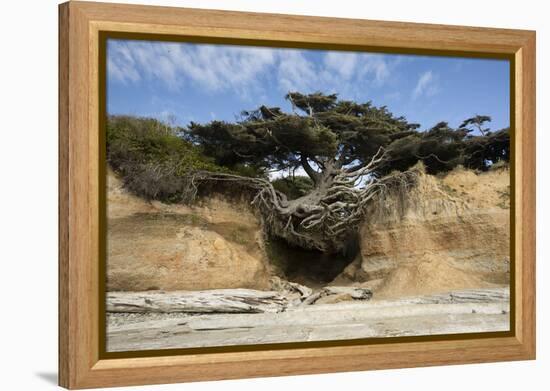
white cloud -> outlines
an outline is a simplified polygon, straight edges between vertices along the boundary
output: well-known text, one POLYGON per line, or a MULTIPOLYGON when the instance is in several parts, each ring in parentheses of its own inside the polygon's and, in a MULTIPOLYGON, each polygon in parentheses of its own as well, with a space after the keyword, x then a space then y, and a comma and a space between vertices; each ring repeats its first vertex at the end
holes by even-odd
POLYGON ((319 89, 318 78, 318 73, 314 64, 306 59, 303 54, 296 50, 284 50, 279 52, 278 79, 279 85, 282 90, 286 92, 292 91, 309 92, 319 89))
POLYGON ((329 71, 336 72, 338 75, 347 80, 353 76, 356 69, 357 62, 358 56, 356 53, 345 53, 333 51, 326 54, 324 58, 324 63, 326 67, 329 71))
POLYGON ((107 63, 108 76, 113 78, 115 80, 124 83, 137 81, 141 78, 136 68, 133 58, 129 53, 126 47, 117 46, 112 48, 113 53, 108 56, 107 63))
POLYGON ((390 69, 392 66, 383 55, 375 54, 340 52, 333 51, 326 54, 324 58, 325 69, 328 73, 333 75, 333 81, 340 83, 358 78, 362 82, 372 82, 377 85, 381 85, 387 80, 390 75, 390 69))
POLYGON ((163 82, 169 89, 196 88, 209 92, 231 91, 243 98, 251 98, 265 95, 273 84, 283 93, 298 91, 305 93, 320 91, 328 93, 336 92, 347 99, 361 99, 368 88, 379 87, 386 82, 399 62, 381 54, 355 53, 334 51, 321 55, 310 55, 307 51, 296 49, 280 49, 238 46, 216 45, 199 45, 180 43, 175 43, 115 40, 108 43, 108 73, 113 80, 124 83, 139 83, 145 80, 163 82))
POLYGON ((415 100, 422 96, 432 96, 439 92, 439 77, 430 70, 421 74, 414 89, 412 93, 412 98, 415 100))
POLYGON ((325 54, 320 61, 316 62, 307 58, 300 50, 283 50, 277 53, 278 65, 277 75, 280 89, 285 92, 291 91, 312 92, 320 90, 327 93, 336 92, 349 98, 355 98, 364 94, 365 89, 373 86, 381 86, 389 77, 392 66, 383 55, 331 51, 325 54))
POLYGON ((203 45, 194 45, 174 43, 126 42, 114 41, 109 43, 108 67, 109 75, 119 82, 137 82, 143 78, 156 79, 175 89, 181 88, 186 82, 190 82, 209 91, 217 91, 233 89, 240 93, 244 93, 246 88, 252 87, 257 83, 257 79, 265 75, 268 67, 275 62, 274 50, 267 48, 249 48, 225 46, 203 45))
POLYGON ((360 71, 363 75, 367 75, 372 74, 374 77, 374 82, 379 85, 383 84, 387 80, 390 75, 390 66, 382 55, 378 54, 366 54, 362 56, 362 62, 361 66, 360 71))

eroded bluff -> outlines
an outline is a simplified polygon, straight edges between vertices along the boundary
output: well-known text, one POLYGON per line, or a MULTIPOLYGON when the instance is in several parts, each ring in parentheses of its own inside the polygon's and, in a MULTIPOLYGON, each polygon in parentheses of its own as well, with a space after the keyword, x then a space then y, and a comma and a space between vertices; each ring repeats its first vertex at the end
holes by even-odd
POLYGON ((480 288, 507 285, 509 280, 510 206, 509 172, 506 166, 478 174, 458 168, 444 176, 432 176, 421 173, 416 186, 404 194, 396 193, 370 206, 360 231, 357 256, 338 260, 338 268, 331 267, 330 273, 316 280, 306 274, 319 274, 319 262, 328 260, 317 254, 305 255, 295 249, 275 255, 262 232, 260 220, 245 203, 214 198, 192 207, 147 202, 127 193, 114 173, 108 172, 108 234, 107 287, 109 291, 184 290, 235 288, 272 289, 271 280, 276 276, 318 288, 322 285, 350 285, 372 288, 375 298, 441 292, 456 289, 480 288), (288 263, 303 257, 300 268, 282 267, 280 259, 289 256, 288 263))
POLYGON ((420 175, 417 185, 407 194, 395 194, 382 202, 371 205, 360 233, 360 254, 334 282, 341 283, 371 286, 379 297, 421 294, 448 290, 500 286, 509 284, 510 260, 510 197, 509 172, 507 167, 499 167, 484 173, 478 173, 458 168, 444 176, 420 175))

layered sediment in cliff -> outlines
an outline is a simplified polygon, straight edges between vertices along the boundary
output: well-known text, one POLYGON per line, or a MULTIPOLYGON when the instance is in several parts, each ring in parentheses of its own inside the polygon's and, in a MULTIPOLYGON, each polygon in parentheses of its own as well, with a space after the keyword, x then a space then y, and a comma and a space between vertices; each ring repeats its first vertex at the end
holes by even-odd
POLYGON ((120 179, 109 170, 107 187, 107 291, 186 290, 195 290, 231 288, 269 289, 271 273, 263 246, 262 229, 258 218, 250 211, 245 203, 231 202, 218 198, 212 198, 193 207, 165 204, 158 202, 148 202, 132 195, 125 190, 120 179))
POLYGON ((107 213, 107 290, 112 291, 178 290, 195 290, 241 288, 268 290, 273 288, 271 281, 274 275, 318 289, 334 279, 330 285, 372 288, 374 299, 420 295, 464 289, 489 288, 508 285, 510 266, 510 229, 509 170, 504 166, 482 174, 458 168, 443 176, 425 175, 421 169, 416 185, 404 192, 395 193, 371 205, 360 231, 359 240, 359 253, 353 262, 340 265, 336 260, 323 261, 323 256, 313 253, 304 255, 296 249, 279 249, 276 243, 266 243, 259 217, 253 213, 246 202, 230 201, 214 197, 193 207, 145 201, 128 193, 112 170, 108 172, 107 213))
POLYGON ((394 297, 460 289, 491 287, 509 284, 510 265, 510 228, 509 171, 505 166, 482 173, 457 168, 444 176, 425 175, 421 167, 417 185, 403 193, 396 193, 371 206, 360 232, 360 256, 335 279, 334 284, 348 284, 370 286, 376 297, 394 297))

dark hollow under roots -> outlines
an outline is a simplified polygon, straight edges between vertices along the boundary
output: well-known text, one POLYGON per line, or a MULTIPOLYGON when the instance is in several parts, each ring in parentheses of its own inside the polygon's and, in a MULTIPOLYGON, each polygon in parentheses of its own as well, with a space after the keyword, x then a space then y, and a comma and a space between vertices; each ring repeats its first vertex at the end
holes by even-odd
POLYGON ((325 252, 307 249, 290 244, 286 240, 275 237, 270 237, 266 244, 266 248, 270 261, 284 279, 314 288, 320 288, 325 286, 336 278, 350 263, 354 261, 359 254, 359 246, 358 235, 351 235, 345 246, 344 250, 336 252, 325 252))

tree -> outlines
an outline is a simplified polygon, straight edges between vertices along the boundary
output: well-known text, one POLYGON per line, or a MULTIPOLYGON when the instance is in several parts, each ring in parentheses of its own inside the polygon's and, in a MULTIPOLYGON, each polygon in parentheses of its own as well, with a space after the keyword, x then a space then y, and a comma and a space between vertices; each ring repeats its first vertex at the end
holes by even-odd
MULTIPOLYGON (((459 165, 475 170, 486 171, 495 163, 499 161, 509 161, 510 155, 510 140, 508 127, 492 133, 488 128, 482 130, 483 135, 472 135, 472 130, 462 126, 457 129, 452 129, 447 122, 440 122, 430 129, 422 132, 415 132, 405 137, 396 140, 387 147, 388 158, 378 171, 381 175, 396 170, 406 170, 420 160, 424 163, 426 170, 430 175, 448 171, 459 165)), ((484 118, 489 118, 485 116, 477 116, 484 118)), ((489 120, 484 120, 481 124, 489 120)))
POLYGON ((466 129, 470 132, 476 129, 483 136, 484 136, 491 132, 489 128, 483 128, 484 124, 491 121, 491 117, 483 115, 475 115, 474 117, 466 119, 462 123, 459 128, 462 129, 466 129))
POLYGON ((291 91, 286 97, 293 107, 292 113, 284 113, 280 108, 262 106, 256 110, 242 112, 242 120, 235 123, 213 121, 207 124, 191 123, 185 133, 187 139, 194 144, 202 146, 204 153, 214 159, 217 164, 231 168, 240 165, 252 167, 260 174, 276 171, 288 172, 290 177, 301 171, 308 177, 307 182, 300 178, 302 189, 305 182, 311 183, 309 191, 293 199, 279 190, 265 177, 244 178, 236 174, 196 172, 197 183, 204 181, 235 181, 247 183, 258 192, 253 202, 260 207, 269 232, 298 246, 325 251, 339 251, 343 249, 362 218, 366 206, 374 197, 387 190, 391 184, 409 185, 414 178, 410 171, 388 175, 382 178, 377 171, 388 158, 385 148, 389 144, 414 132, 418 125, 409 123, 402 117, 395 117, 384 107, 377 108, 369 102, 362 104, 344 100, 338 100, 336 94, 328 95, 317 93, 306 95, 291 91))
POLYGON ((414 184, 417 173, 412 167, 419 161, 423 162, 427 172, 433 174, 448 171, 459 165, 478 170, 486 170, 499 160, 508 161, 510 156, 510 141, 508 128, 493 132, 484 126, 491 118, 478 115, 463 122, 458 129, 451 128, 447 122, 441 122, 426 131, 418 131, 419 125, 395 116, 384 107, 338 99, 336 94, 303 94, 292 92, 286 96, 293 110, 285 113, 281 108, 262 106, 254 110, 243 111, 240 120, 234 122, 214 121, 204 124, 192 123, 185 128, 169 126, 152 119, 118 116, 109 117, 107 128, 107 153, 110 165, 122 175, 128 188, 140 196, 171 202, 189 202, 200 196, 216 191, 247 195, 260 211, 267 233, 279 237, 296 246, 328 252, 343 251, 353 241, 368 205, 391 191, 403 190, 414 184), (473 128, 477 128, 482 135, 473 135, 473 128))

